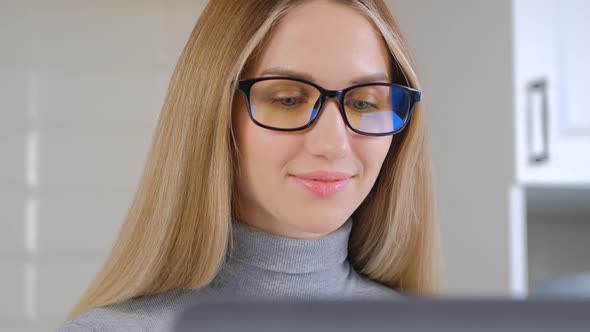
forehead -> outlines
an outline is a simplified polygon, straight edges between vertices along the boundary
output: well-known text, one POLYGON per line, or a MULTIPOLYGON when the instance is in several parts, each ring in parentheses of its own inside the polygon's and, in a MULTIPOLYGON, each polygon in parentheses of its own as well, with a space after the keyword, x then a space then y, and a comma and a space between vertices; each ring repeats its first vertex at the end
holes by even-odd
POLYGON ((253 70, 253 76, 258 76, 267 69, 279 67, 299 72, 307 73, 313 77, 315 82, 327 88, 338 89, 348 86, 348 82, 358 77, 382 73, 389 75, 390 58, 388 49, 379 32, 368 19, 355 9, 339 4, 326 1, 311 1, 303 4, 293 9, 284 16, 274 27, 260 52, 253 70))

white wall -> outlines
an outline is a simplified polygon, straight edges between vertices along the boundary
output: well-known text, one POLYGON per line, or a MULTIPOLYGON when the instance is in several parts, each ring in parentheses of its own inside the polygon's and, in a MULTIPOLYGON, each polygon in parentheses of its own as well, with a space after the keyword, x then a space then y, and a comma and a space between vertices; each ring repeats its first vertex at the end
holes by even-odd
POLYGON ((41 1, 0 0, 0 316, 0 331, 52 331, 71 308, 103 261, 127 210, 139 176, 172 69, 205 1, 182 0, 102 1, 83 2, 62 0, 41 1))
POLYGON ((432 149, 439 200, 438 215, 441 224, 448 283, 448 293, 455 295, 506 295, 510 293, 509 227, 509 210, 508 197, 509 187, 514 181, 512 57, 511 42, 511 2, 507 0, 490 1, 486 0, 389 0, 393 13, 414 52, 422 82, 431 135, 432 149))

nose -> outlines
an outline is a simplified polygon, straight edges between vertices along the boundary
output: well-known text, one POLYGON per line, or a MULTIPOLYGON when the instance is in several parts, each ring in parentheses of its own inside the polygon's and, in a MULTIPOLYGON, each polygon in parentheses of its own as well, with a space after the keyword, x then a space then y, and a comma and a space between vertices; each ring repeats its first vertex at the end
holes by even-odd
POLYGON ((319 116, 307 134, 306 144, 306 148, 312 155, 322 157, 331 160, 335 160, 340 159, 347 155, 350 151, 350 146, 348 129, 340 112, 339 108, 338 101, 330 98, 322 106, 319 116))

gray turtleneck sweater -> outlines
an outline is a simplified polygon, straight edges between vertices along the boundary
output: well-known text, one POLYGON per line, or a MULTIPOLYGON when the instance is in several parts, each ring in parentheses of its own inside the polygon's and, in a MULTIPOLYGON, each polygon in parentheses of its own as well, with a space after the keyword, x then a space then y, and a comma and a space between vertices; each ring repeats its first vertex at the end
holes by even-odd
POLYGON ((186 290, 176 289, 155 295, 143 296, 121 303, 90 310, 67 322, 59 328, 57 332, 77 332, 168 331, 176 313, 188 303, 203 298, 222 296, 313 299, 318 298, 345 299, 392 298, 399 297, 398 293, 356 272, 347 260, 349 235, 352 227, 352 221, 348 220, 340 229, 320 239, 308 240, 290 239, 269 234, 238 222, 233 222, 233 249, 228 251, 226 260, 218 274, 208 286, 197 290, 186 290))

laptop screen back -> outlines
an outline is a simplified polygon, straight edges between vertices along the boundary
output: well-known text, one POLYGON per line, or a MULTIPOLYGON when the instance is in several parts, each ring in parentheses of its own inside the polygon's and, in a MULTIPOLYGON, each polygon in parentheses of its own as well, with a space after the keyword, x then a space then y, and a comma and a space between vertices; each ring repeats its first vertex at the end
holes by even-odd
POLYGON ((235 300, 210 301, 192 304, 177 316, 175 327, 176 332, 200 331, 281 332, 302 331, 347 331, 452 332, 533 331, 537 332, 552 331, 566 332, 577 331, 590 331, 590 300, 575 299, 490 300, 413 299, 397 301, 278 301, 235 300))

